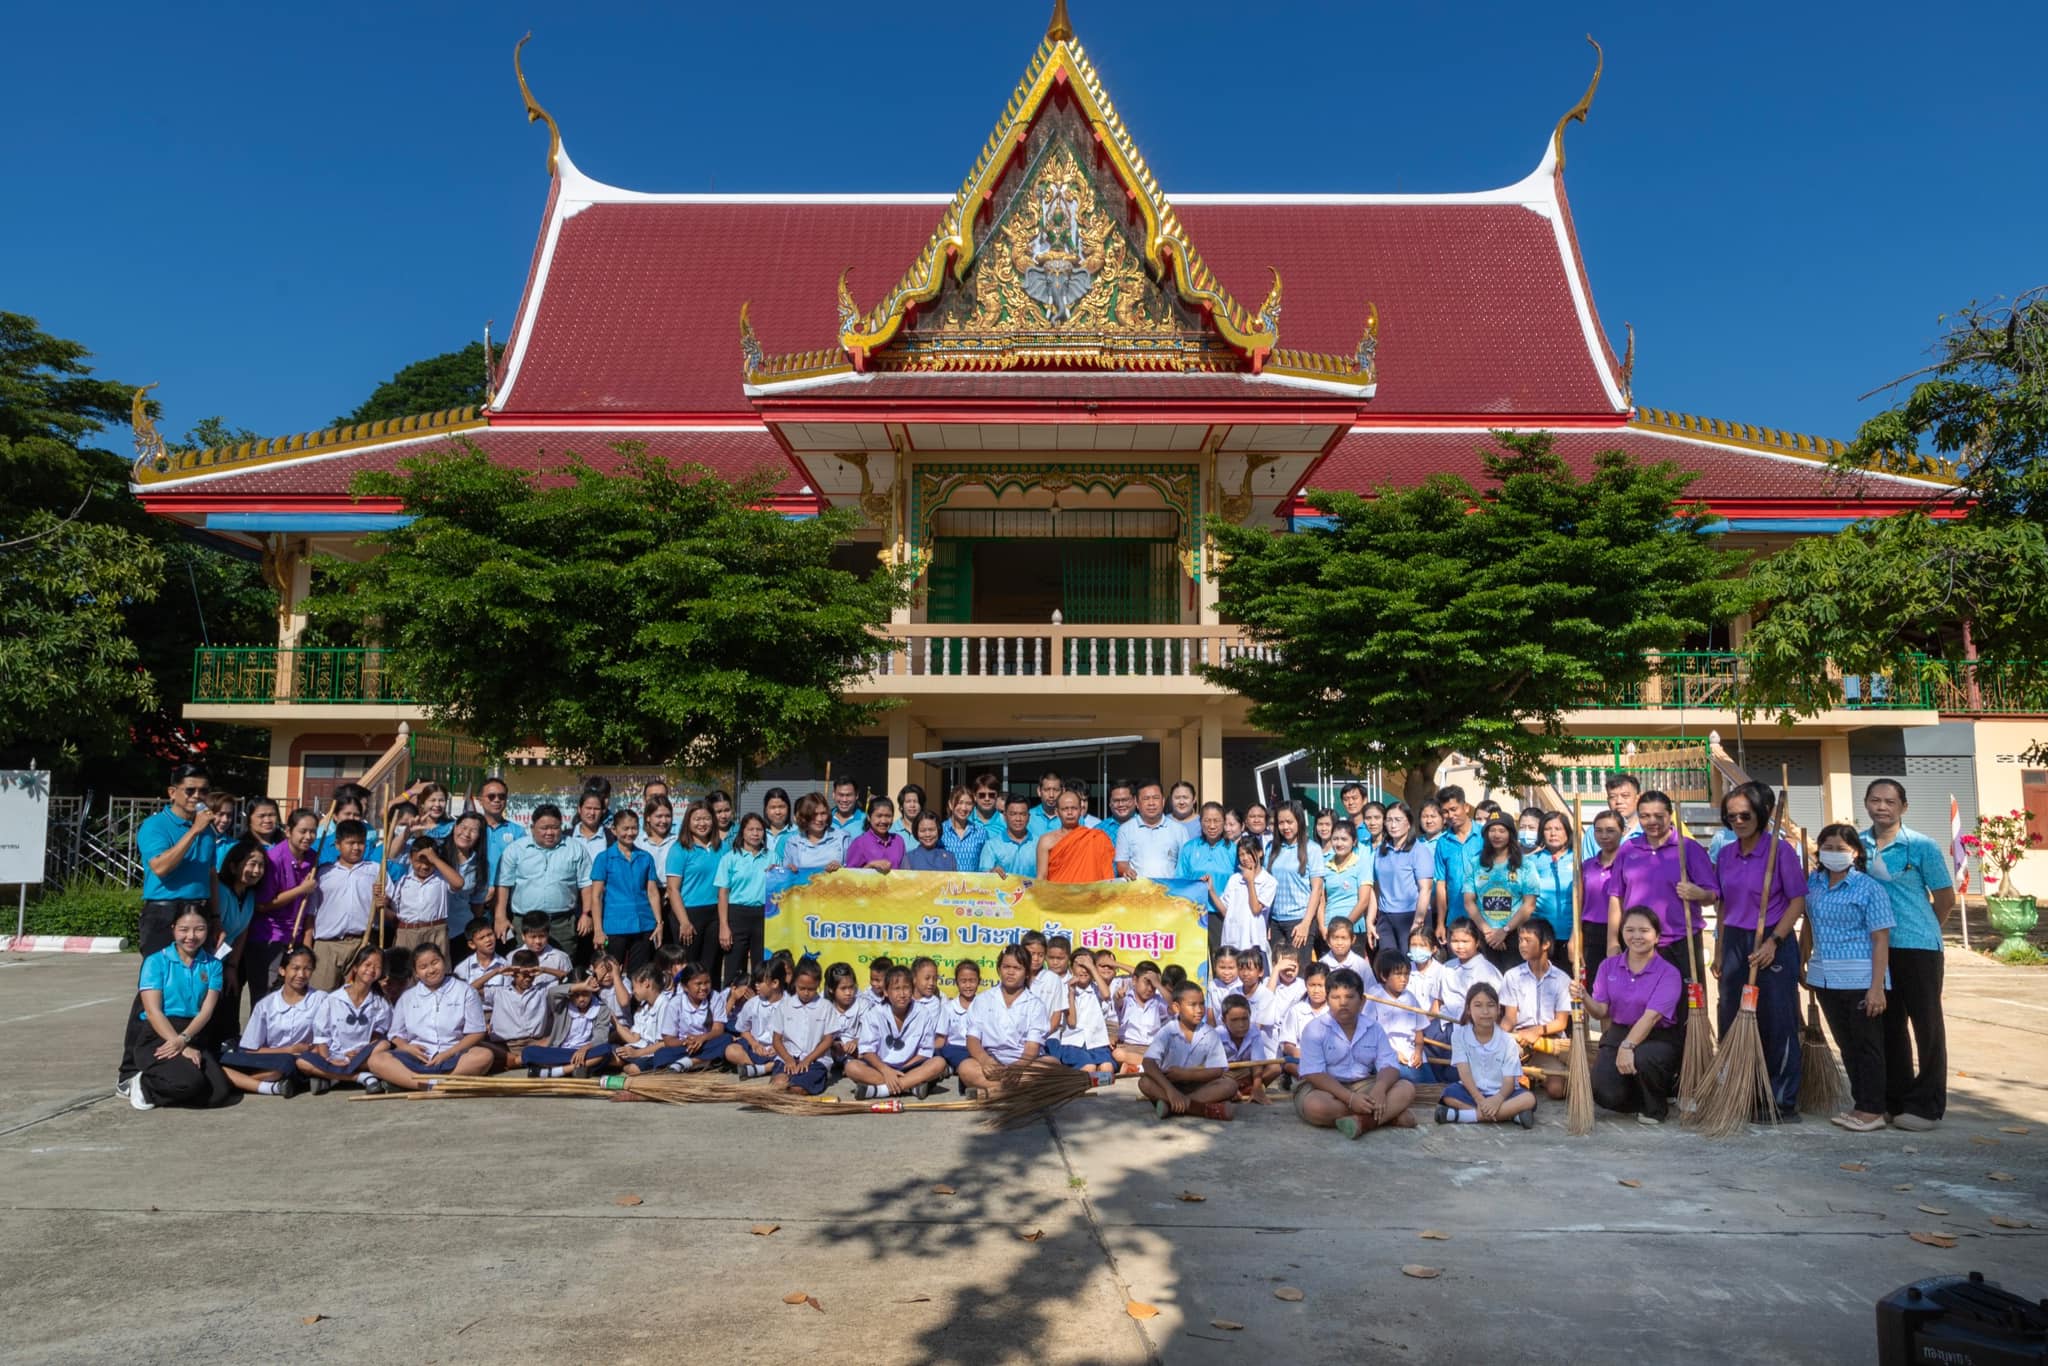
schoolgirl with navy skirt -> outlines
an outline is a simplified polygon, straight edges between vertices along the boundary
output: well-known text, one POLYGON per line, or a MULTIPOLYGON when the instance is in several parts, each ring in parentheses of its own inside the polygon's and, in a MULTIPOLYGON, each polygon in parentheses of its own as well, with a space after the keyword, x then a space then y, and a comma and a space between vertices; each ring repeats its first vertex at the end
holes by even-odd
POLYGON ((1105 1010, 1095 981, 1093 952, 1082 948, 1072 954, 1062 1007, 1062 1024, 1047 1044, 1046 1052, 1062 1065, 1086 1072, 1110 1075, 1116 1070, 1105 1010))
POLYGON ((774 1026, 784 996, 783 965, 777 961, 765 964, 756 970, 753 981, 753 993, 740 1008, 724 1054, 726 1060, 745 1078, 764 1076, 772 1069, 776 1059, 772 1043, 774 1026))
POLYGON ((335 1082, 354 1082, 371 1092, 381 1091, 384 1083, 366 1068, 377 1043, 388 1035, 393 1011, 377 987, 384 973, 385 954, 371 943, 358 949, 345 968, 343 986, 322 996, 314 1015, 313 1047, 298 1056, 297 1069, 308 1077, 314 1095, 325 1093, 335 1082))
POLYGON ((954 982, 956 995, 944 1000, 935 1033, 935 1051, 956 1074, 969 1056, 966 1043, 969 1015, 980 984, 979 966, 974 960, 962 960, 956 964, 954 982))
POLYGON ((934 1055, 934 1020, 931 1012, 916 1009, 911 973, 907 968, 892 967, 885 976, 886 1005, 866 1013, 860 1027, 855 1055, 845 1062, 846 1075, 856 1084, 856 1099, 868 1100, 908 1094, 921 1098, 946 1074, 946 1064, 934 1055))
POLYGON ((315 961, 311 948, 297 944, 288 950, 282 963, 280 988, 260 999, 237 1043, 222 1053, 221 1064, 225 1075, 238 1092, 294 1098, 306 1088, 296 1064, 313 1046, 317 1015, 327 994, 308 990, 315 961))
POLYGON ((706 1069, 722 1058, 726 1028, 712 1003, 711 974, 702 964, 690 963, 681 969, 679 982, 663 993, 661 1004, 661 1047, 651 1056, 640 1061, 637 1069, 643 1072, 664 1068, 678 1072, 706 1069))
POLYGON ((831 1005, 820 993, 820 971, 816 961, 805 959, 797 965, 791 993, 781 1001, 775 1019, 772 1041, 776 1057, 770 1085, 814 1095, 821 1094, 832 1077, 830 1056, 834 1038, 829 1026, 831 1005))
POLYGON ((398 999, 387 1039, 373 1052, 368 1068, 389 1086, 408 1091, 431 1088, 439 1077, 449 1075, 482 1075, 490 1070, 495 1056, 484 1044, 485 1028, 483 1000, 471 986, 449 974, 445 953, 431 940, 413 949, 414 984, 398 999))

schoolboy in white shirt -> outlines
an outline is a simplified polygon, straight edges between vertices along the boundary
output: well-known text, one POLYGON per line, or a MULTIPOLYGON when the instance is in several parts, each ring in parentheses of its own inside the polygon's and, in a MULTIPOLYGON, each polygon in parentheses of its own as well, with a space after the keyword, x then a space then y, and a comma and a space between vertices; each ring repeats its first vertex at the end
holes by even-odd
POLYGON ((1518 948, 1524 961, 1506 972, 1499 993, 1503 1009, 1502 1028, 1513 1035, 1531 1061, 1545 1067, 1544 1091, 1552 1099, 1564 1099, 1567 1092, 1567 1069, 1553 1061, 1568 1049, 1571 978, 1549 961, 1556 937, 1553 927, 1545 920, 1533 917, 1519 928, 1518 948))
POLYGON ((1237 1085, 1228 1069, 1223 1045, 1205 1022, 1207 1010, 1203 989, 1197 983, 1187 982, 1178 987, 1173 1004, 1173 1019, 1158 1033, 1144 1055, 1138 1088, 1152 1102, 1158 1118, 1189 1114, 1220 1121, 1232 1119, 1234 1111, 1228 1102, 1237 1093, 1237 1085))

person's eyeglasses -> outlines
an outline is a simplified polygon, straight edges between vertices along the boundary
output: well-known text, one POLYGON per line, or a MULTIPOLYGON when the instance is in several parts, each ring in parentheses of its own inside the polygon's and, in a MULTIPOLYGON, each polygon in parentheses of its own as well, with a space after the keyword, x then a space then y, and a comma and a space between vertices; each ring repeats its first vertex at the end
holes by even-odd
POLYGON ((186 786, 181 789, 184 795, 193 796, 204 796, 209 794, 209 788, 205 786, 186 786))
POLYGON ((1747 811, 1733 811, 1728 814, 1728 820, 1735 822, 1749 822, 1755 819, 1754 813, 1747 811))
POLYGON ((483 801, 500 802, 507 800, 507 794, 503 792, 487 792, 480 795, 483 801))

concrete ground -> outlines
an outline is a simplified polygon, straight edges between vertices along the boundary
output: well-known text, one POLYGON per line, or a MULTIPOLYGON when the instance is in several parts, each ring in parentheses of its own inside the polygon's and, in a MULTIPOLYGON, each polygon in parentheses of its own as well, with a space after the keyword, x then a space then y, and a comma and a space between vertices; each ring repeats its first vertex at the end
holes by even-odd
POLYGON ((2048 975, 1950 953, 1951 1113, 1937 1133, 1852 1135, 1821 1122, 1719 1142, 1604 1115, 1590 1139, 1565 1136, 1562 1104, 1545 1106, 1536 1131, 1429 1127, 1346 1142, 1275 1107, 1236 1122, 1155 1124, 1123 1085, 1013 1134, 993 1135, 958 1113, 804 1120, 718 1107, 537 1100, 252 1099, 224 1111, 135 1113, 109 1093, 135 958, 0 957, 0 1280, 10 1299, 4 1357, 39 1362, 108 1360, 483 1362, 548 1358, 781 1360, 820 1353, 885 1363, 1358 1361, 1639 1363, 1756 1355, 1793 1363, 1871 1360, 1875 1298, 1917 1277, 1979 1269, 2029 1297, 2048 1295, 2048 975), (1951 1250, 1911 1241, 1914 1230, 1955 1237, 1951 1250))

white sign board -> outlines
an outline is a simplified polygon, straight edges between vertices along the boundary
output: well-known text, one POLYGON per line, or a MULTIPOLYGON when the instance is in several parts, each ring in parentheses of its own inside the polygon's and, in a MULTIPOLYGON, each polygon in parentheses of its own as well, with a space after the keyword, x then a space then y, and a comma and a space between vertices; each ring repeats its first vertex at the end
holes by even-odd
POLYGON ((43 883, 49 814, 50 772, 38 770, 0 770, 0 884, 39 884, 43 883))

